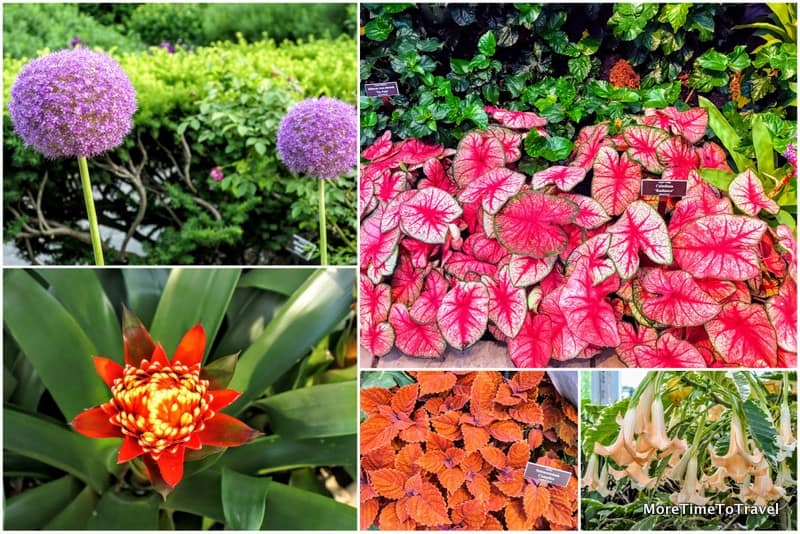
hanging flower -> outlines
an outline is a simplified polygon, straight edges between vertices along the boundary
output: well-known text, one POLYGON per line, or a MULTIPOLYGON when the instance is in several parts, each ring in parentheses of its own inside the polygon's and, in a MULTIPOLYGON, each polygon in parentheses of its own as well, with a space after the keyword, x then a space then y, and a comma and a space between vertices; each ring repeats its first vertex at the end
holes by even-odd
POLYGON ((771 475, 769 466, 766 460, 762 459, 759 465, 758 474, 755 475, 752 483, 745 482, 742 486, 739 498, 742 502, 753 501, 756 506, 766 506, 768 502, 782 498, 786 494, 786 490, 773 482, 771 475))
POLYGON ((791 423, 791 414, 788 402, 783 402, 781 406, 779 419, 778 432, 778 440, 779 452, 777 460, 780 461, 791 456, 796 447, 797 443, 795 436, 792 432, 791 423))
POLYGON ((748 475, 755 473, 763 457, 762 453, 755 449, 751 455, 746 443, 740 419, 734 414, 731 420, 731 426, 729 446, 727 453, 722 456, 717 455, 710 445, 709 452, 712 464, 719 469, 704 482, 709 487, 713 486, 720 487, 726 476, 737 482, 743 482, 748 475))
POLYGON ((53 53, 33 60, 24 67, 17 77, 10 91, 9 112, 16 132, 21 136, 25 143, 49 158, 68 157, 93 157, 119 145, 132 128, 132 117, 136 109, 135 91, 130 80, 118 63, 107 54, 79 47, 53 53))
POLYGON ((336 178, 352 170, 357 162, 358 127, 356 110, 354 106, 333 98, 323 97, 306 99, 294 105, 282 120, 277 135, 277 147, 281 159, 292 172, 322 179, 331 179, 336 178))
POLYGON ((150 480, 156 486, 175 487, 182 480, 186 449, 198 450, 204 447, 230 447, 244 444, 261 434, 238 420, 219 411, 238 399, 240 393, 224 388, 233 373, 222 377, 217 373, 206 375, 200 366, 206 343, 204 328, 198 324, 184 334, 170 362, 160 344, 155 345, 143 323, 126 309, 123 319, 124 367, 105 357, 93 357, 97 372, 111 390, 112 398, 107 402, 78 414, 72 422, 73 429, 87 436, 97 438, 124 438, 116 461, 122 463, 141 457, 147 469, 150 480))

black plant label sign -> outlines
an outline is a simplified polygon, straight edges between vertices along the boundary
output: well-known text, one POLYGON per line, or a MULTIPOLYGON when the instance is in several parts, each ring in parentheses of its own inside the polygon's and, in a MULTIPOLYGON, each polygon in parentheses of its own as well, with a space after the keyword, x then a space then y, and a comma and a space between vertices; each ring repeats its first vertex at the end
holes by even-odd
POLYGON ((566 486, 572 476, 571 472, 557 469, 547 466, 528 462, 525 469, 524 477, 539 483, 545 483, 557 486, 566 486))
POLYGON ((688 181, 684 180, 652 180, 646 179, 642 181, 641 194, 647 196, 676 197, 682 197, 686 195, 688 186, 688 181))
POLYGON ((366 83, 364 86, 366 96, 373 97, 387 97, 399 95, 399 90, 397 82, 384 82, 382 83, 366 83))

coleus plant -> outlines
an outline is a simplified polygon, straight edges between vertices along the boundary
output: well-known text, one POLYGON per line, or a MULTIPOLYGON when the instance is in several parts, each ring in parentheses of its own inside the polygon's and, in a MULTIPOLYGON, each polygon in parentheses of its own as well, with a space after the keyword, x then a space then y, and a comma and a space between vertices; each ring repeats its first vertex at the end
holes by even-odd
MULTIPOLYGON (((455 150, 413 139, 393 142, 389 130, 364 151, 360 185, 361 246, 360 319, 362 348, 377 358, 394 349, 413 357, 440 358, 449 346, 461 350, 487 337, 507 343, 510 358, 518 367, 543 367, 552 359, 563 361, 615 352, 625 365, 643 367, 783 367, 796 365, 796 243, 793 227, 777 222, 776 194, 751 168, 739 173, 724 191, 700 178, 705 169, 731 172, 724 148, 705 139, 708 117, 706 109, 668 107, 581 129, 569 159, 526 175, 520 164, 525 137, 546 135, 546 121, 533 113, 486 108, 495 123, 485 130, 468 132, 455 150), (642 195, 643 179, 663 185, 687 186, 684 197, 642 195)), ((794 168, 786 165, 779 170, 795 181, 794 168)))
POLYGON ((389 388, 373 387, 361 389, 361 528, 376 526, 383 530, 447 529, 572 530, 577 528, 577 482, 575 460, 577 449, 577 409, 557 392, 543 372, 525 371, 502 374, 498 372, 427 372, 410 373, 408 384, 389 388), (528 462, 566 471, 569 477, 565 486, 550 484, 523 476, 528 462))

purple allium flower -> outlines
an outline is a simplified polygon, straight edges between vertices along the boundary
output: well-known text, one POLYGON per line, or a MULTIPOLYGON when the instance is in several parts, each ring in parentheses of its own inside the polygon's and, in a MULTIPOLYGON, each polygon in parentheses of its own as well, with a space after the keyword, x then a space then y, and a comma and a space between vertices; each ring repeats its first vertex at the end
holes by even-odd
POLYGON ((218 182, 222 181, 224 177, 224 174, 220 167, 216 166, 210 171, 210 175, 212 179, 218 182))
POLYGON ((132 128, 132 117, 136 109, 136 94, 130 79, 117 62, 106 54, 81 48, 56 52, 31 61, 19 73, 10 91, 9 111, 14 127, 25 143, 49 158, 66 157, 93 157, 119 145, 132 128))
POLYGON ((339 177, 355 167, 357 160, 358 127, 355 107, 339 100, 326 97, 307 99, 295 104, 281 121, 277 136, 277 146, 281 159, 292 172, 305 174, 322 179, 331 179, 339 177))
POLYGON ((174 54, 175 50, 174 46, 168 41, 164 40, 159 44, 159 48, 165 49, 168 53, 173 54, 174 54))

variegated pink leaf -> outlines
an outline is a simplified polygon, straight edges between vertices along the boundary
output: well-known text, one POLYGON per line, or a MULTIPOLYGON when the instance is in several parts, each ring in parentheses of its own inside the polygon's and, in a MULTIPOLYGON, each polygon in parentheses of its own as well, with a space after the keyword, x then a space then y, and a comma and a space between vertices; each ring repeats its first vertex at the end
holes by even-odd
POLYGON ((732 171, 727 162, 727 155, 723 148, 717 144, 709 141, 696 149, 700 162, 699 164, 700 168, 708 168, 732 172, 732 171))
POLYGON ((383 209, 380 228, 382 232, 387 232, 400 226, 400 209, 403 205, 417 194, 417 190, 408 190, 400 193, 387 203, 381 205, 383 209))
POLYGON ((429 159, 423 165, 423 172, 426 178, 420 179, 417 185, 419 189, 430 187, 435 187, 445 191, 449 194, 454 195, 458 188, 457 184, 447 174, 441 160, 437 159, 429 159))
POLYGON ((480 201, 483 208, 487 213, 496 214, 511 197, 519 192, 525 182, 526 178, 523 174, 515 172, 505 167, 501 167, 487 171, 479 177, 469 183, 459 195, 459 200, 463 203, 474 203, 480 201))
POLYGON ((541 259, 533 258, 528 256, 512 255, 509 264, 509 275, 513 284, 517 287, 525 287, 533 285, 539 282, 549 274, 558 257, 553 256, 541 259))
POLYGON ((574 249, 567 262, 568 270, 570 266, 584 265, 588 268, 593 284, 597 284, 607 279, 615 273, 615 266, 607 256, 611 241, 611 235, 607 233, 603 233, 592 237, 574 249))
POLYGON ((766 229, 766 224, 762 221, 750 217, 731 215, 710 215, 696 220, 684 226, 672 241, 676 261, 681 268, 698 278, 712 278, 732 280, 746 280, 757 275, 759 271, 759 258, 757 247, 766 229))
POLYGON ((546 293, 539 306, 539 313, 546 316, 551 320, 552 352, 552 358, 559 361, 564 361, 574 359, 580 354, 589 346, 589 342, 579 339, 568 326, 569 320, 562 311, 559 306, 559 302, 563 288, 560 287, 556 289, 546 293))
POLYGON ((437 358, 443 354, 446 346, 445 341, 435 322, 427 323, 419 323, 411 318, 405 304, 394 304, 390 311, 389 320, 395 333, 395 346, 404 354, 416 357, 437 358))
POLYGON ((386 321, 388 318, 389 309, 391 304, 390 287, 386 284, 373 284, 371 280, 365 274, 361 274, 359 280, 359 319, 361 325, 368 325, 386 321))
POLYGON ((615 149, 608 147, 601 147, 594 161, 592 185, 591 189, 593 198, 598 201, 609 215, 620 215, 630 203, 638 199, 641 186, 641 166, 637 163, 630 160, 626 154, 618 155, 615 149))
POLYGON ((428 266, 430 257, 436 253, 440 246, 421 242, 408 236, 402 238, 400 242, 401 254, 406 256, 411 262, 414 267, 418 269, 424 269, 428 266))
POLYGON ((392 171, 387 169, 374 180, 374 194, 381 202, 386 203, 390 201, 399 194, 409 189, 409 184, 407 178, 407 173, 403 171, 392 171))
POLYGON ((658 160, 664 168, 661 179, 688 180, 690 172, 699 167, 699 157, 693 146, 681 137, 672 137, 658 145, 657 150, 658 160))
POLYGON ((464 242, 463 251, 467 254, 471 254, 477 259, 481 261, 497 264, 506 256, 508 255, 508 251, 501 244, 495 240, 487 237, 481 232, 471 234, 464 242))
POLYGON ((378 207, 361 225, 360 244, 360 261, 362 269, 366 270, 368 276, 373 283, 379 283, 381 278, 392 273, 396 264, 400 231, 398 227, 386 232, 381 232, 381 219, 384 211, 378 207))
POLYGON ((608 228, 608 232, 612 236, 608 254, 622 278, 630 278, 637 272, 639 265, 639 252, 642 252, 655 263, 666 265, 672 263, 673 257, 666 225, 660 215, 653 208, 643 201, 636 201, 629 205, 624 213, 617 222, 608 228))
POLYGON ((374 194, 374 182, 368 179, 362 174, 359 181, 359 198, 358 213, 360 218, 374 209, 377 204, 377 200, 374 194))
POLYGON ((422 289, 425 274, 423 270, 415 268, 408 256, 402 255, 399 259, 397 266, 392 276, 391 285, 391 297, 392 302, 398 302, 411 306, 418 297, 422 289))
POLYGON ((777 347, 776 332, 769 320, 763 306, 735 301, 725 304, 719 314, 705 325, 710 341, 725 362, 751 368, 756 367, 775 367, 777 362, 777 347))
POLYGON ((586 263, 579 263, 568 279, 562 290, 559 301, 559 306, 567 322, 568 327, 576 337, 589 343, 601 347, 616 347, 620 341, 617 329, 617 323, 613 308, 606 298, 608 294, 614 291, 619 287, 618 280, 610 280, 595 286, 586 263))
POLYGON ((498 108, 491 106, 486 106, 485 111, 495 120, 504 126, 512 129, 529 130, 534 128, 546 126, 548 121, 532 112, 514 111, 498 108))
POLYGON ((625 128, 623 132, 623 138, 628 146, 627 153, 630 159, 639 163, 649 171, 655 173, 660 173, 662 170, 662 166, 658 159, 656 149, 658 145, 669 137, 668 133, 662 129, 638 125, 633 125, 625 128))
POLYGON ((765 194, 762 183, 756 174, 752 170, 748 169, 735 177, 729 187, 728 193, 735 206, 747 215, 754 216, 762 209, 773 214, 777 214, 780 208, 776 203, 765 194))
POLYGON ((445 148, 441 145, 431 145, 417 139, 411 138, 403 141, 398 152, 398 159, 409 167, 411 167, 422 164, 430 159, 438 158, 443 152, 445 148))
POLYGON ((360 341, 361 345, 369 355, 377 357, 383 356, 390 352, 394 345, 395 337, 394 330, 389 322, 379 322, 360 327, 360 341))
POLYGON ((361 157, 366 160, 371 161, 378 160, 378 159, 387 155, 392 151, 393 145, 391 140, 392 132, 387 130, 382 135, 382 136, 376 139, 373 144, 368 147, 362 152, 361 157))
POLYGON ((448 225, 459 217, 462 212, 461 208, 454 198, 444 191, 433 187, 419 190, 400 207, 400 226, 406 234, 426 243, 444 243, 448 229, 448 225))
POLYGON ((445 296, 437 313, 437 322, 446 341, 455 348, 462 350, 478 341, 485 332, 488 320, 489 295, 486 287, 481 282, 457 282, 445 296))
POLYGON ((776 234, 778 238, 778 243, 783 249, 785 251, 783 255, 789 265, 788 269, 791 277, 797 282, 797 248, 796 239, 794 233, 790 227, 784 224, 780 224, 776 229, 776 234))
POLYGON ((578 211, 577 205, 566 199, 531 191, 524 191, 510 199, 495 217, 495 232, 497 239, 513 253, 540 258, 559 254, 567 247, 567 236, 562 227, 574 221, 578 211))
POLYGON ((643 314, 651 320, 662 324, 681 327, 702 325, 714 317, 720 312, 721 308, 714 299, 703 291, 694 280, 690 274, 684 271, 665 271, 661 269, 653 269, 642 279, 642 287, 651 295, 641 300, 641 309, 643 314))
POLYGON ((667 108, 666 111, 670 117, 671 121, 670 127, 674 134, 680 135, 687 139, 690 143, 696 143, 702 139, 705 135, 706 129, 708 122, 708 115, 706 110, 702 108, 691 108, 685 111, 679 111, 675 108, 667 108))
POLYGON ((517 368, 543 368, 547 366, 552 353, 552 324, 547 315, 527 313, 520 332, 515 337, 508 340, 508 347, 509 355, 517 368))
POLYGON ((686 224, 708 215, 733 214, 733 209, 731 203, 726 197, 719 198, 709 194, 699 196, 689 196, 678 201, 672 213, 669 225, 669 234, 672 239, 686 224))
POLYGON ((565 192, 569 191, 584 179, 586 174, 586 169, 574 166, 569 166, 555 165, 541 171, 534 173, 532 177, 532 187, 535 189, 542 189, 548 185, 553 184, 560 190, 565 192))
POLYGON ((592 167, 596 157, 601 147, 610 147, 612 143, 608 136, 608 124, 597 124, 599 125, 588 126, 581 129, 574 144, 574 155, 571 164, 588 170, 592 167))
POLYGON ((480 261, 471 255, 459 252, 453 252, 444 264, 444 267, 447 272, 459 279, 464 280, 471 274, 479 276, 484 275, 494 276, 497 269, 497 264, 480 261))
POLYGON ((527 301, 524 289, 518 288, 513 285, 509 274, 508 266, 502 266, 494 278, 485 276, 481 279, 487 290, 489 298, 488 319, 494 323, 504 335, 512 338, 516 336, 522 326, 527 310, 527 301))
POLYGON ((797 352, 797 289, 795 281, 788 277, 779 290, 778 294, 769 299, 766 304, 766 312, 777 334, 777 343, 780 348, 790 352, 797 352))
POLYGON ((429 323, 436 321, 436 314, 441 305, 443 299, 449 289, 449 285, 443 274, 438 270, 432 270, 426 277, 424 283, 422 292, 414 302, 409 311, 412 318, 421 323, 429 323))
POLYGON ((629 367, 642 367, 638 362, 633 349, 639 346, 646 346, 655 348, 656 342, 658 338, 658 333, 655 329, 646 327, 640 324, 636 326, 626 322, 618 322, 618 333, 620 338, 620 342, 616 349, 616 351, 621 360, 629 367))
POLYGON ((694 279, 695 283, 706 293, 719 303, 723 302, 736 292, 737 288, 735 283, 727 280, 719 280, 710 278, 704 279, 699 277, 698 279, 694 279))
POLYGON ((502 144, 505 155, 504 159, 506 164, 516 162, 522 155, 520 147, 522 142, 523 136, 507 128, 495 126, 491 126, 485 131, 490 135, 498 140, 502 144))
POLYGON ((610 217, 599 203, 591 197, 575 194, 563 194, 562 197, 568 199, 578 205, 579 210, 574 222, 574 224, 582 228, 589 229, 597 228, 609 221, 610 217))
POLYGON ((489 170, 505 166, 503 145, 495 137, 483 135, 482 133, 473 131, 466 135, 459 144, 453 165, 454 177, 459 186, 464 187, 489 170))
POLYGON ((685 368, 706 368, 705 360, 695 347, 686 341, 678 339, 670 333, 664 333, 653 346, 642 345, 634 347, 633 351, 639 366, 646 368, 666 368, 670 369, 685 368))

